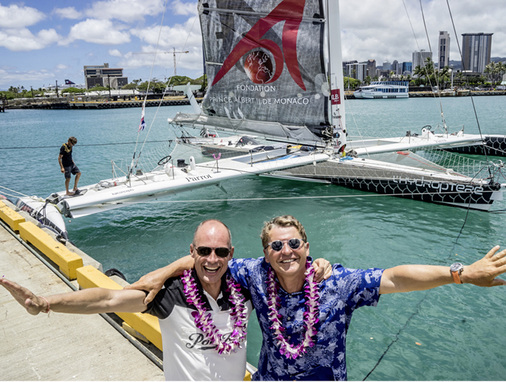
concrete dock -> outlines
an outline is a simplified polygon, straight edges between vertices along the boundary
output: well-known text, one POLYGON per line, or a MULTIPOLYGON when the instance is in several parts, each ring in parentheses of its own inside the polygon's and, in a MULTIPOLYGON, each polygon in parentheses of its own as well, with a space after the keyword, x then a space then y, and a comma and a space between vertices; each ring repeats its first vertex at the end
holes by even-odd
MULTIPOLYGON (((4 288, 0 287, 0 380, 105 380, 164 380, 163 373, 159 366, 127 339, 100 315, 74 315, 57 313, 30 315, 20 306, 4 288)), ((15 237, 5 225, 0 225, 0 275, 18 283, 41 295, 48 295, 72 291, 71 287, 64 282, 15 237)))

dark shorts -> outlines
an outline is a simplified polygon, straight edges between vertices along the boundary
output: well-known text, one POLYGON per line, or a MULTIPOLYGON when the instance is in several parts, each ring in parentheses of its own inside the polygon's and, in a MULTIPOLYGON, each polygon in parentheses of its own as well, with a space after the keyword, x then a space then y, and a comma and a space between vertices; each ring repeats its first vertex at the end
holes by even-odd
POLYGON ((79 171, 78 167, 74 164, 70 165, 72 166, 64 167, 65 173, 65 178, 71 178, 71 174, 75 175, 81 172, 79 171))

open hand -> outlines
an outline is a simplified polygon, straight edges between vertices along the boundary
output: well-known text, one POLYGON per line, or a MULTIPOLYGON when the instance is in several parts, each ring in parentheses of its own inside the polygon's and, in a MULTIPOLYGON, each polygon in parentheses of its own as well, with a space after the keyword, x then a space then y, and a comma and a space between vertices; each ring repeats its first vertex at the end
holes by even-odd
POLYGON ((314 259, 313 266, 315 270, 315 282, 319 282, 330 277, 332 273, 332 267, 331 263, 327 260, 323 258, 319 258, 315 260, 314 259))
POLYGON ((155 270, 143 276, 136 282, 130 285, 125 287, 124 289, 133 289, 140 290, 148 292, 148 294, 144 300, 144 304, 148 304, 154 299, 156 295, 162 288, 166 279, 159 270, 155 270))
POLYGON ((14 282, 8 280, 4 278, 0 278, 0 283, 4 288, 8 290, 17 302, 27 310, 27 312, 33 315, 36 315, 43 311, 48 311, 49 306, 47 301, 42 298, 37 296, 26 288, 21 286, 14 282))
POLYGON ((495 246, 481 259, 470 265, 465 267, 461 275, 461 279, 464 283, 468 283, 483 287, 489 287, 501 285, 506 285, 506 281, 496 277, 506 272, 506 249, 499 252, 497 252, 501 246, 495 246))

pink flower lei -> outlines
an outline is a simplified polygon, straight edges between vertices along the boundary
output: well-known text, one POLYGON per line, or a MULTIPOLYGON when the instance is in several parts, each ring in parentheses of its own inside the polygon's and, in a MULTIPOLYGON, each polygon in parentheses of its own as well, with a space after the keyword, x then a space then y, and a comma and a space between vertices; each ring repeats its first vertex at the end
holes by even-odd
POLYGON ((198 309, 191 313, 197 327, 204 333, 207 340, 215 346, 219 354, 229 354, 241 345, 245 340, 247 335, 246 331, 247 323, 247 308, 244 302, 245 298, 241 292, 240 287, 233 279, 228 276, 226 277, 227 287, 227 291, 231 291, 229 300, 232 306, 230 315, 233 323, 233 331, 227 339, 223 342, 223 335, 220 334, 214 323, 210 312, 206 311, 204 303, 193 276, 191 270, 186 270, 181 278, 183 285, 183 289, 186 296, 186 301, 198 309))
POLYGON ((306 353, 308 347, 314 347, 314 337, 317 333, 315 326, 318 321, 319 311, 319 289, 317 284, 314 280, 314 269, 309 261, 307 261, 305 275, 306 284, 305 289, 305 300, 306 310, 304 313, 304 337, 303 342, 296 346, 291 345, 283 335, 285 330, 280 321, 281 316, 278 311, 280 304, 279 291, 279 285, 276 281, 273 269, 269 267, 267 281, 268 303, 269 311, 268 316, 272 324, 270 328, 274 330, 275 338, 280 349, 280 353, 289 359, 295 359, 306 353))

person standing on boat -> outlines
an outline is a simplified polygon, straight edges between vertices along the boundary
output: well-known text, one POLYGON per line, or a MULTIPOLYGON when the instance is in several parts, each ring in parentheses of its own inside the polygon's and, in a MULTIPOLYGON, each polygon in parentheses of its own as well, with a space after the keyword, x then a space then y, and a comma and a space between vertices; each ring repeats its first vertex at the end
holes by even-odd
MULTIPOLYGON (((257 259, 235 259, 228 264, 234 278, 251 293, 263 337, 258 369, 252 378, 256 380, 346 380, 346 335, 354 310, 363 306, 376 306, 381 295, 386 294, 430 289, 452 283, 468 283, 484 287, 506 285, 506 280, 495 278, 506 271, 506 250, 499 251, 499 246, 492 248, 483 258, 468 266, 457 263, 450 267, 426 265, 403 265, 387 269, 372 268, 368 269, 349 269, 335 263, 332 268, 332 275, 318 285, 314 282, 309 254, 309 245, 304 228, 298 220, 291 216, 279 216, 265 223, 261 235, 264 257, 257 259)), ((149 292, 148 299, 157 291, 165 277, 171 276, 172 265, 146 275, 130 287, 141 287, 149 292)), ((181 265, 191 266, 191 260, 187 257, 177 261, 181 265)))
POLYGON ((76 137, 71 136, 66 143, 61 146, 60 151, 58 158, 58 163, 59 161, 61 171, 65 177, 65 183, 66 195, 70 196, 79 194, 79 190, 77 186, 81 173, 77 166, 75 164, 72 158, 72 148, 76 145, 77 141, 76 137), (72 192, 69 191, 70 182, 72 174, 75 175, 74 187, 72 192))
MULTIPOLYGON (((0 282, 30 314, 47 313, 51 310, 55 312, 83 314, 121 312, 143 312, 151 314, 159 318, 164 352, 164 371, 166 380, 243 380, 246 370, 246 335, 248 319, 252 309, 250 293, 241 287, 231 278, 227 263, 233 258, 234 248, 231 242, 231 235, 227 225, 217 220, 206 220, 197 227, 190 247, 190 251, 194 266, 180 277, 169 278, 150 304, 145 303, 146 292, 134 289, 112 290, 101 288, 93 288, 62 294, 43 297, 37 296, 27 289, 4 278, 0 278, 0 282)), ((328 262, 323 261, 319 271, 323 273, 328 262)), ((184 269, 173 268, 175 272, 182 273, 184 269)))

